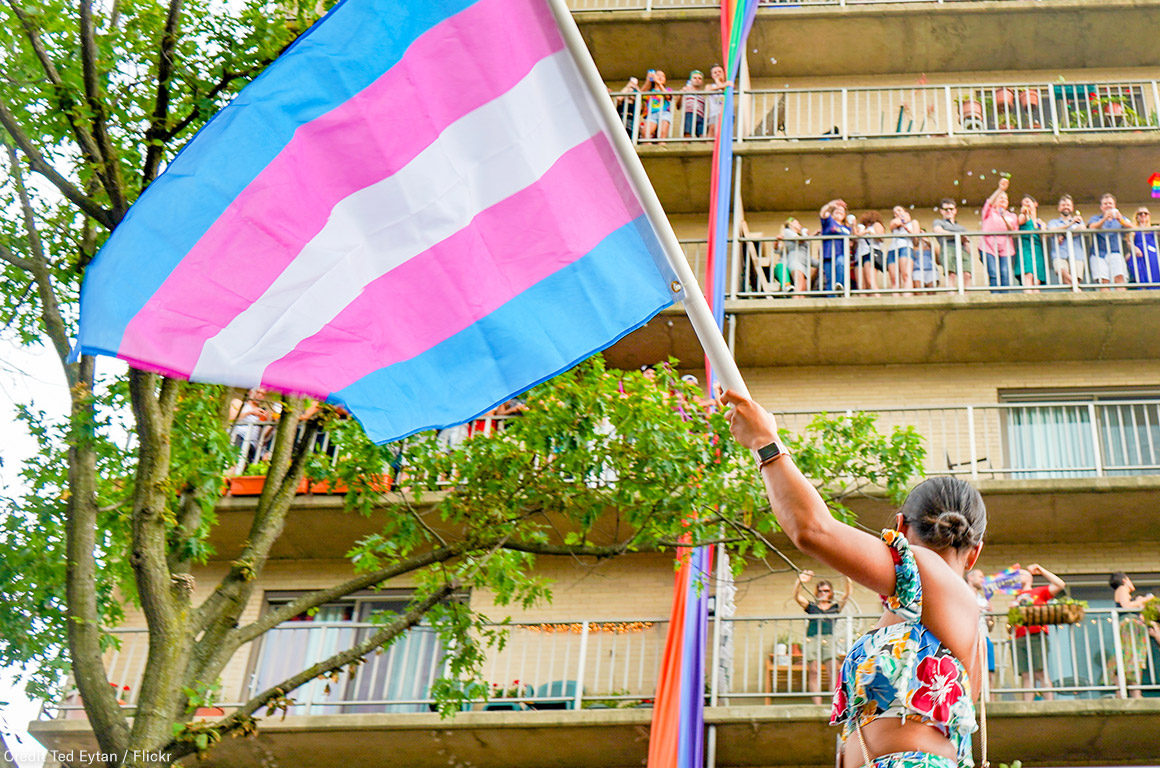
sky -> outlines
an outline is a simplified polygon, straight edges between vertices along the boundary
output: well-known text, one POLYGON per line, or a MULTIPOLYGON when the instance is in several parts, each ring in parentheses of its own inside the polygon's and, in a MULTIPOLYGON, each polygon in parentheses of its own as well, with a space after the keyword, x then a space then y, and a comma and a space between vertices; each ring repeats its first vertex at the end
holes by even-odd
MULTIPOLYGON (((49 413, 65 413, 68 407, 68 392, 55 354, 52 350, 21 347, 4 338, 0 338, 0 442, 3 464, 0 468, 0 492, 7 496, 23 491, 18 475, 23 459, 35 452, 36 444, 15 419, 16 403, 32 403, 49 413)), ((0 715, 0 730, 15 761, 22 768, 38 767, 43 763, 44 749, 25 732, 26 723, 39 715, 39 704, 26 699, 14 684, 12 675, 0 670, 0 702, 5 702, 0 715)))

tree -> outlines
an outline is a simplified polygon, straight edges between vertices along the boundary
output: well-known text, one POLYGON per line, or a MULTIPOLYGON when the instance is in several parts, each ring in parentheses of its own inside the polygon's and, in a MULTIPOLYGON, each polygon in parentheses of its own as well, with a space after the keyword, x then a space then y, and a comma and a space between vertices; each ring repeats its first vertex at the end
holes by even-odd
MULTIPOLYGON (((750 557, 763 557, 771 525, 747 455, 729 439, 722 419, 693 404, 694 394, 665 367, 655 377, 611 372, 595 361, 528 393, 526 412, 498 436, 473 438, 452 449, 427 434, 390 449, 370 444, 355 423, 333 409, 292 396, 265 395, 276 412, 265 483, 240 554, 204 600, 193 600, 197 567, 206 560, 224 473, 235 461, 233 410, 250 395, 223 387, 196 385, 132 368, 125 376, 98 377, 92 357, 69 361, 80 279, 102 241, 184 141, 314 19, 319 9, 307 4, 169 2, 167 7, 127 0, 100 8, 85 0, 74 7, 48 0, 35 8, 10 0, 0 10, 4 76, 0 82, 0 124, 6 167, 0 186, 6 216, 0 223, 0 262, 5 282, 0 324, 25 344, 52 344, 70 388, 70 413, 51 415, 25 409, 19 416, 41 447, 22 472, 31 492, 6 502, 0 560, 0 664, 35 666, 29 689, 51 700, 61 672, 70 671, 102 751, 119 756, 161 752, 175 758, 203 751, 225 735, 253 732, 259 710, 288 706, 296 686, 358 661, 424 619, 448 637, 454 679, 472 680, 489 640, 481 617, 453 597, 463 589, 488 588, 500 602, 530 603, 550 595, 531 567, 537 556, 614 557, 633 551, 672 548, 683 534, 698 542, 722 540, 750 557), (352 592, 379 586, 406 573, 418 586, 409 605, 363 641, 255 696, 220 722, 196 722, 192 715, 236 649, 285 620, 352 592), (306 477, 345 484, 350 514, 374 515, 379 532, 352 546, 353 578, 303 596, 247 625, 240 622, 293 505, 297 485, 306 477), (100 659, 114 639, 109 633, 129 603, 139 606, 147 621, 150 648, 133 718, 125 717, 100 659), (391 467, 405 467, 396 496, 385 498, 379 477, 391 467), (614 536, 596 537, 596 522, 612 517, 614 536), (333 457, 316 450, 322 432, 332 437, 333 457)), ((903 488, 912 465, 887 451, 871 458, 858 448, 851 466, 832 456, 817 461, 832 473, 836 500, 854 487, 840 478, 865 475, 871 464, 891 488, 903 488)), ((454 700, 457 688, 445 684, 441 694, 454 700)))

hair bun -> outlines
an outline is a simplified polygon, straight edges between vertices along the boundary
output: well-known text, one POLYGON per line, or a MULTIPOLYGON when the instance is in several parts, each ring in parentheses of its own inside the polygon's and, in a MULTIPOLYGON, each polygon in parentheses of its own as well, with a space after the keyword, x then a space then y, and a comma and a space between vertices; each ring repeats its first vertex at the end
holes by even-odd
POLYGON ((944 511, 932 521, 933 534, 932 539, 929 543, 936 548, 949 547, 958 549, 969 543, 971 525, 964 515, 957 511, 944 511))

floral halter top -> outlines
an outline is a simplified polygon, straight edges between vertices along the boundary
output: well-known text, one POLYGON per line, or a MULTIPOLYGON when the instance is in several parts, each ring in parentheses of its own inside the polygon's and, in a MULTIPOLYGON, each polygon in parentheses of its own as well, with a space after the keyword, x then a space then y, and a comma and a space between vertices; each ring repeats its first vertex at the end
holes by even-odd
POLYGON ((910 719, 935 727, 947 737, 955 747, 959 766, 973 766, 970 735, 978 728, 968 674, 963 666, 921 622, 922 589, 916 562, 905 537, 896 530, 884 530, 880 537, 890 548, 896 571, 895 594, 881 598, 886 609, 903 618, 902 622, 876 629, 859 638, 843 662, 833 699, 831 725, 842 724, 841 736, 844 742, 857 728, 882 717, 910 719))

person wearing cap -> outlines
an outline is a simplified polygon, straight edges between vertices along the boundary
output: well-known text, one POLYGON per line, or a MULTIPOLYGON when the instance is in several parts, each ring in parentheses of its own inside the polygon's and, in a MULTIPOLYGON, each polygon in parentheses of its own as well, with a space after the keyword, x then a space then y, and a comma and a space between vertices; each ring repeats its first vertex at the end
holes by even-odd
POLYGON ((684 137, 689 138, 697 138, 705 136, 706 97, 704 93, 704 74, 699 70, 693 70, 688 80, 682 89, 681 108, 684 115, 684 137))
POLYGON ((1150 210, 1146 207, 1140 207, 1135 214, 1135 222, 1136 230, 1133 235, 1131 247, 1132 254, 1127 266, 1131 282, 1145 285, 1150 289, 1160 288, 1160 243, 1158 233, 1153 227, 1150 217, 1150 210))

